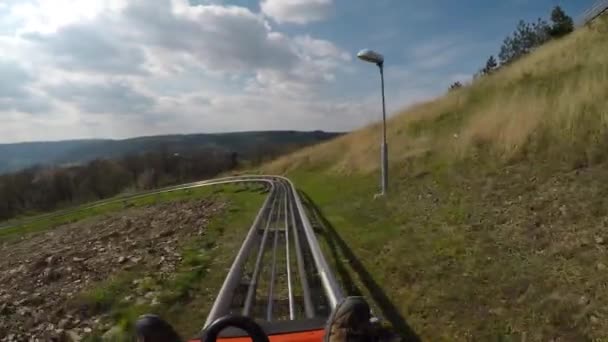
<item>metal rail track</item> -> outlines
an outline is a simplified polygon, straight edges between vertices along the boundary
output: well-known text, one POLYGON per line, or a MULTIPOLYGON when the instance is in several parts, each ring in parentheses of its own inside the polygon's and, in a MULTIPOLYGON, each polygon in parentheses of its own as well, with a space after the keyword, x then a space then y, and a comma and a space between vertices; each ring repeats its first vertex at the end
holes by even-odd
MULTIPOLYGON (((290 321, 299 321, 317 318, 325 318, 343 297, 342 292, 322 253, 304 206, 292 182, 282 176, 266 176, 254 181, 268 181, 271 187, 269 194, 252 225, 230 269, 208 316, 205 327, 226 314, 237 314, 247 316, 266 323, 290 321)), ((247 178, 249 182, 255 179, 247 178)))
POLYGON ((247 176, 228 177, 186 184, 95 203, 79 208, 41 216, 16 223, 10 226, 0 226, 0 229, 51 217, 58 217, 82 210, 157 194, 215 185, 245 183, 261 183, 267 185, 269 189, 267 197, 254 220, 235 258, 208 316, 203 328, 222 316, 229 314, 238 314, 248 316, 265 323, 271 323, 289 321, 303 321, 319 318, 324 320, 332 309, 343 299, 343 293, 322 252, 304 206, 293 183, 285 177, 268 175, 245 175, 247 176))

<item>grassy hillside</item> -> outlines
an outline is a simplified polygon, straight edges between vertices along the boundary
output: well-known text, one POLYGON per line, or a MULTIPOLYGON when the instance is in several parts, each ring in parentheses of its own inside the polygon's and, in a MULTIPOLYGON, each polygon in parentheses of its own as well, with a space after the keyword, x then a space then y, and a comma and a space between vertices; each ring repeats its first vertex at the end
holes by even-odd
MULTIPOLYGON (((394 166, 409 165, 411 161, 430 155, 443 162, 455 162, 490 152, 493 161, 507 162, 530 155, 554 158, 558 156, 561 161, 592 162, 603 157, 602 138, 607 126, 607 104, 608 66, 606 51, 608 40, 606 19, 602 18, 589 27, 577 31, 566 38, 550 42, 534 53, 493 75, 482 79, 469 86, 450 93, 439 99, 415 106, 393 117, 388 123, 390 154, 394 166)), ((376 125, 342 137, 336 141, 318 145, 277 161, 268 168, 272 170, 284 171, 306 168, 327 168, 337 173, 352 172, 370 173, 378 167, 377 160, 380 126, 376 125)))
POLYGON ((608 62, 608 20, 604 17, 560 40, 550 42, 528 56, 490 76, 435 100, 414 106, 390 118, 388 136, 390 155, 390 194, 382 199, 372 200, 378 185, 379 125, 371 126, 327 143, 305 149, 266 165, 264 171, 289 174, 317 205, 318 221, 324 224, 324 245, 349 294, 363 293, 373 300, 378 311, 407 336, 418 336, 425 340, 474 340, 581 341, 608 337, 608 299, 605 288, 608 278, 608 62))

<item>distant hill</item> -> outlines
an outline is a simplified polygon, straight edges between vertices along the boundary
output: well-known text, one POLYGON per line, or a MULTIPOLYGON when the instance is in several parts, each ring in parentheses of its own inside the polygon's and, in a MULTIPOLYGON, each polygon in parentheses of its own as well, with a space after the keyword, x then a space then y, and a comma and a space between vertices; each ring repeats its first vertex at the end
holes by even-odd
POLYGON ((271 149, 289 146, 306 146, 330 139, 340 135, 340 133, 317 131, 308 132, 296 131, 253 131, 251 132, 239 132, 208 134, 171 135, 140 137, 121 140, 102 139, 57 141, 53 142, 33 142, 6 144, 0 144, 0 173, 15 171, 35 165, 53 165, 80 164, 98 158, 114 158, 130 154, 138 154, 163 148, 176 153, 199 147, 218 147, 234 151, 244 156, 261 149, 271 149))

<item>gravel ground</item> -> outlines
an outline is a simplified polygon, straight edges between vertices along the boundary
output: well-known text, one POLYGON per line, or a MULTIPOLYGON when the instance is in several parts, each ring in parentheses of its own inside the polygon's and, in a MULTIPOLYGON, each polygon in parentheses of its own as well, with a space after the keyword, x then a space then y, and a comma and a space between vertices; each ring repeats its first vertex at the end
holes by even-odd
POLYGON ((207 200, 196 200, 161 204, 140 208, 133 208, 114 214, 60 226, 50 231, 0 245, 0 341, 79 341, 103 322, 104 317, 91 315, 90 311, 76 305, 74 299, 83 291, 119 272, 130 269, 170 275, 180 262, 180 247, 192 237, 203 234, 210 218, 224 209, 226 204, 207 200))

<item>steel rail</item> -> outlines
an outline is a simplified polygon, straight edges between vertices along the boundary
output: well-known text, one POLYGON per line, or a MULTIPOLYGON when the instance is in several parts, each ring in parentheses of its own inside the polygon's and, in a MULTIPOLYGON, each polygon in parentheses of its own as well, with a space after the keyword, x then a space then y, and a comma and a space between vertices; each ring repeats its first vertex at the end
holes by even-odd
POLYGON ((278 187, 277 192, 274 196, 270 211, 266 223, 259 247, 258 252, 255 263, 251 281, 248 286, 248 290, 246 296, 244 306, 242 311, 242 315, 247 316, 250 314, 252 304, 255 297, 255 293, 257 288, 257 284, 260 273, 261 268, 261 264, 265 250, 267 237, 272 220, 278 195, 278 187))
MULTIPOLYGON (((276 219, 278 219, 273 222, 275 223, 274 232, 274 239, 273 243, 272 256, 271 271, 270 280, 268 292, 267 307, 266 317, 267 321, 272 321, 272 316, 274 300, 274 287, 276 280, 277 249, 278 245, 279 235, 279 230, 276 224, 280 216, 280 211, 282 206, 282 202, 279 202, 276 219)), ((283 194, 283 201, 288 200, 283 194)), ((280 184, 283 188, 284 194, 285 192, 284 185, 280 184)))
POLYGON ((276 177, 287 182, 293 191, 294 199, 303 227, 304 232, 307 240, 318 272, 326 295, 328 299, 330 307, 332 310, 342 301, 344 297, 343 293, 324 256, 321 250, 301 200, 292 182, 288 179, 281 176, 276 177))
POLYGON ((269 195, 267 196, 252 225, 231 266, 214 303, 209 313, 204 326, 207 326, 228 311, 233 297, 234 292, 242 278, 242 273, 243 267, 254 244, 259 224, 263 215, 268 209, 271 198, 274 198, 274 194, 276 190, 273 182, 269 181, 271 188, 269 195))
MULTIPOLYGON (((294 205, 293 201, 290 201, 290 212, 292 227, 294 234, 294 240, 296 259, 298 270, 299 277, 302 289, 304 305, 305 316, 308 318, 313 318, 315 315, 314 307, 313 307, 309 284, 306 274, 304 260, 300 243, 298 228, 294 211, 294 205)), ((293 199, 293 192, 292 194, 291 194, 293 199)))
POLYGON ((289 219, 293 213, 287 208, 291 208, 290 201, 290 194, 289 189, 286 194, 286 198, 284 210, 285 213, 284 217, 285 237, 286 259, 286 270, 287 278, 288 296, 289 314, 290 320, 294 320, 295 318, 294 297, 292 284, 291 271, 291 265, 290 258, 291 260, 290 245, 290 235, 289 233, 291 228, 289 224, 289 219))

